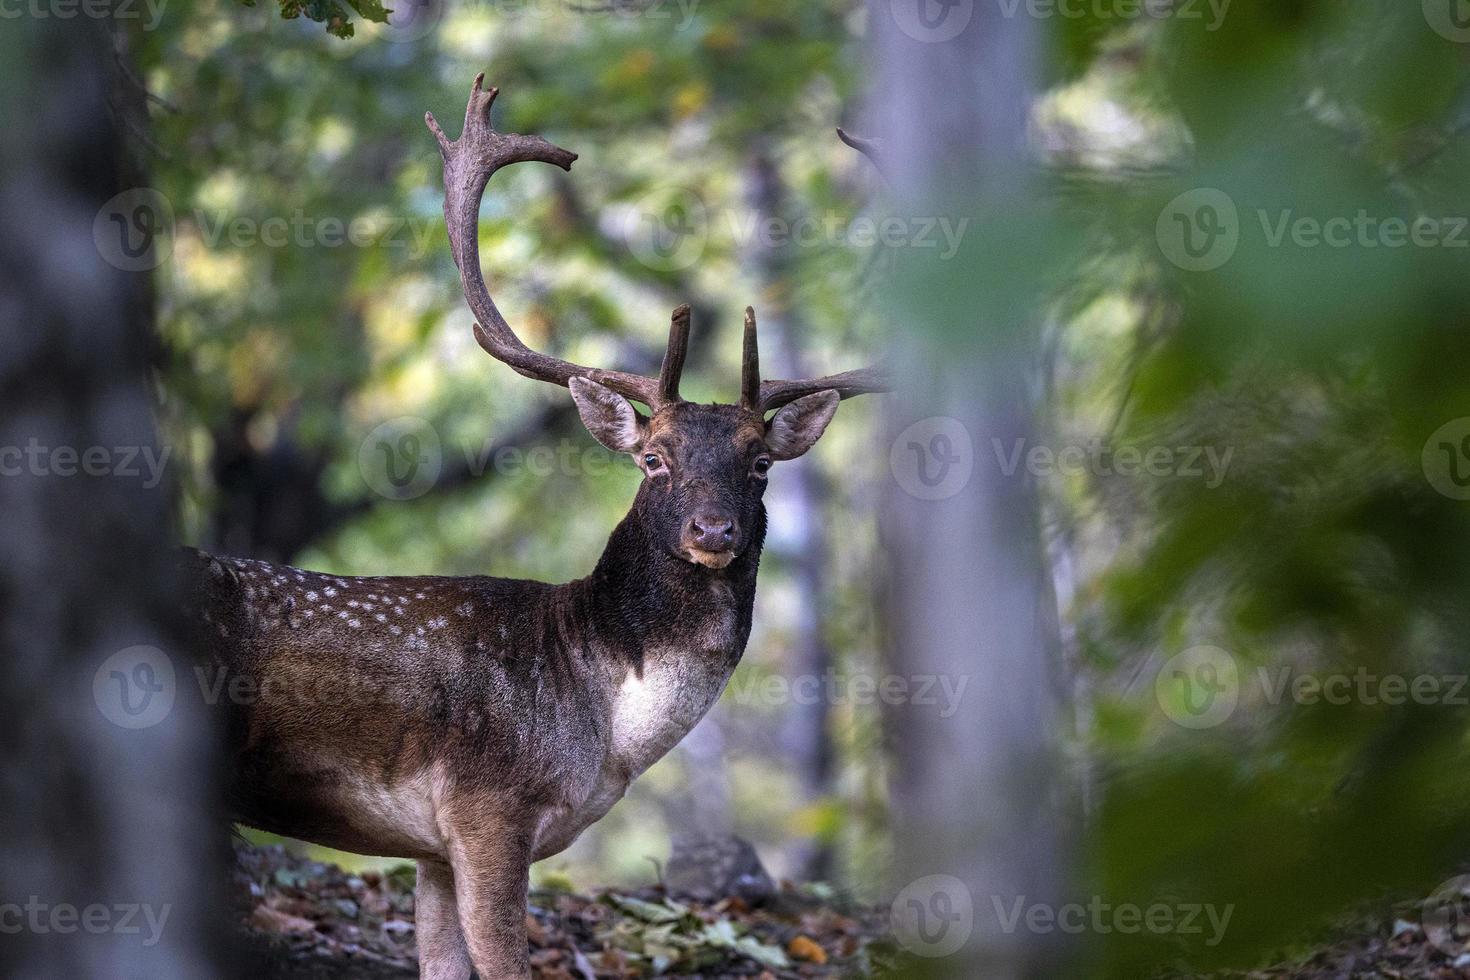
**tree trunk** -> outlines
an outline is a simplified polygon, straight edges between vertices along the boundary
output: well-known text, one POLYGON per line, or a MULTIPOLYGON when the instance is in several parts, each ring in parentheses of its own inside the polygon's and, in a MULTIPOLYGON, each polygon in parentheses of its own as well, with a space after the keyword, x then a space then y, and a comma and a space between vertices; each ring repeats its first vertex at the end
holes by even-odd
POLYGON ((110 67, 119 63, 100 20, 17 19, 0 32, 0 74, 7 92, 0 109, 8 135, 0 154, 0 310, 6 322, 0 330, 0 555, 0 706, 9 721, 0 856, 0 923, 8 934, 0 945, 1 973, 18 977, 140 977, 189 980, 213 975, 209 883, 216 878, 209 837, 211 742, 202 732, 196 700, 176 696, 190 680, 170 626, 174 596, 167 482, 158 480, 162 451, 154 432, 147 375, 153 338, 150 291, 135 248, 159 214, 141 198, 113 205, 127 170, 119 124, 130 100, 110 67))
MULTIPOLYGON (((813 457, 806 457, 787 464, 771 492, 781 517, 767 545, 768 554, 792 567, 798 617, 784 662, 790 680, 816 677, 822 690, 834 660, 826 640, 822 612, 827 606, 826 565, 830 554, 823 528, 821 474, 813 457)), ((772 377, 808 378, 801 341, 806 332, 801 312, 788 302, 794 287, 789 245, 778 246, 757 236, 746 254, 757 283, 757 311, 766 362, 763 369, 772 377)), ((780 751, 796 778, 800 802, 807 806, 822 806, 833 794, 834 753, 830 730, 831 705, 825 696, 787 706, 780 736, 780 751)), ((793 224, 782 178, 768 144, 759 142, 752 146, 745 163, 746 198, 758 230, 773 220, 793 224)), ((834 851, 829 841, 807 839, 794 842, 792 860, 793 873, 803 880, 829 880, 833 876, 834 851)))
POLYGON ((872 41, 879 82, 867 135, 885 140, 880 157, 899 217, 969 220, 960 253, 945 259, 936 249, 900 248, 893 284, 884 284, 884 318, 904 330, 894 341, 900 389, 886 400, 894 438, 884 530, 890 558, 890 664, 915 692, 929 677, 964 690, 952 715, 912 698, 887 714, 896 756, 892 783, 900 892, 894 906, 898 935, 928 976, 1010 978, 1047 975, 1045 940, 1008 916, 1015 903, 1054 905, 1063 872, 1063 807, 1056 753, 1062 724, 1057 616, 1040 533, 1037 489, 1022 467, 1008 475, 996 464, 992 446, 1032 445, 1038 339, 1033 301, 989 265, 1011 251, 991 228, 1027 211, 1026 119, 1034 91, 1035 29, 1030 17, 1007 18, 994 4, 899 2, 871 7, 872 41))

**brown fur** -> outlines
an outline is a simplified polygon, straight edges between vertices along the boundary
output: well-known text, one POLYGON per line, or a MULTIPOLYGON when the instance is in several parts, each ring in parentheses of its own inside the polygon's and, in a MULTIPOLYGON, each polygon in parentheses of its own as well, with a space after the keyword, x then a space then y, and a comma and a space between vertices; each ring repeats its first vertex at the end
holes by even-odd
POLYGON ((528 865, 563 849, 621 798, 628 784, 676 743, 715 702, 738 662, 748 637, 764 526, 764 422, 742 407, 676 404, 638 421, 642 435, 633 455, 660 454, 591 576, 561 585, 486 577, 346 577, 190 551, 185 563, 201 685, 220 694, 218 702, 232 757, 227 803, 233 818, 253 826, 351 851, 416 859, 420 864, 419 928, 423 977, 466 980, 470 961, 483 978, 528 976, 523 918, 528 865), (714 509, 739 529, 721 567, 704 567, 687 549, 689 516, 714 509))

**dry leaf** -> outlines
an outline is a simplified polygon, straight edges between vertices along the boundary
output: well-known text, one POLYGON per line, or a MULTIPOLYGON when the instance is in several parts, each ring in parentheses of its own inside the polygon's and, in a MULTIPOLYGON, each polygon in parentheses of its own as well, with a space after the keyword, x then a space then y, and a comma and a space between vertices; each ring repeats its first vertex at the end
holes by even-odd
POLYGON ((823 947, 810 938, 799 934, 788 943, 786 951, 793 959, 803 960, 820 965, 827 963, 827 955, 823 947))
POLYGON ((316 924, 311 920, 287 914, 263 905, 256 908, 251 915, 250 924, 255 928, 265 932, 280 934, 308 934, 316 932, 316 924))

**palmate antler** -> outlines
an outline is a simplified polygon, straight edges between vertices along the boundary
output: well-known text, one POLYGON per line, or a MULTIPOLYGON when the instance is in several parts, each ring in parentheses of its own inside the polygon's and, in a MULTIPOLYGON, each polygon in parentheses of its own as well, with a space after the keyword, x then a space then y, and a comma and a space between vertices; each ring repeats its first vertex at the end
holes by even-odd
MULTIPOLYGON (((669 338, 659 378, 585 366, 533 351, 518 338, 491 298, 480 267, 478 247, 478 211, 490 175, 505 165, 528 161, 546 162, 567 170, 578 156, 538 136, 496 132, 490 127, 489 111, 499 91, 494 87, 484 90, 482 73, 475 77, 460 138, 451 142, 430 112, 425 121, 437 140, 444 163, 445 216, 453 257, 460 271, 463 293, 477 320, 473 333, 484 351, 526 377, 568 387, 573 376, 589 379, 653 410, 680 401, 679 383, 687 352, 690 324, 690 306, 681 304, 673 313, 669 338)), ((746 308, 741 405, 762 414, 808 394, 833 389, 842 397, 889 389, 881 371, 869 368, 806 381, 760 381, 754 312, 746 308)))

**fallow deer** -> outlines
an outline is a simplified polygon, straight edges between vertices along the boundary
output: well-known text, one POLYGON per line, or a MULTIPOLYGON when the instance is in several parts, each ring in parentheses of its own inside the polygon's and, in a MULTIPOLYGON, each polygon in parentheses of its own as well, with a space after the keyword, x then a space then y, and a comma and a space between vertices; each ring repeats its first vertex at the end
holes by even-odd
POLYGON ((539 137, 496 132, 488 120, 496 89, 483 90, 475 79, 460 140, 450 142, 430 113, 425 116, 443 157, 445 221, 480 346, 523 376, 568 387, 586 427, 607 449, 632 456, 645 478, 590 576, 562 585, 487 577, 346 577, 194 553, 196 642, 224 672, 249 678, 259 695, 231 705, 228 806, 244 824, 350 851, 416 860, 420 977, 441 980, 529 977, 525 921, 529 864, 562 850, 622 797, 630 782, 681 740, 719 697, 747 644, 766 517, 762 500, 772 462, 799 457, 819 439, 842 398, 884 389, 881 372, 869 369, 800 381, 760 380, 754 313, 746 308, 740 403, 702 405, 683 401, 678 391, 690 329, 688 306, 676 310, 658 378, 582 366, 534 351, 520 341, 495 305, 482 276, 477 243, 479 206, 489 176, 506 164, 539 160, 568 170, 576 156, 539 137))

